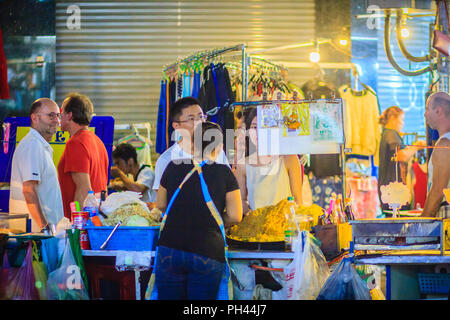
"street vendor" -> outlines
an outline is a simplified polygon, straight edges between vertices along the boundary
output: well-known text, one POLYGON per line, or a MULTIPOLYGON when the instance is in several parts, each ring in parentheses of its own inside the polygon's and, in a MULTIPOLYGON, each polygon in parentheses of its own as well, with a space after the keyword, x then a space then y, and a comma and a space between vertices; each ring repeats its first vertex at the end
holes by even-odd
MULTIPOLYGON (((420 148, 414 146, 402 147, 403 142, 400 135, 403 129, 405 112, 397 106, 391 106, 384 111, 379 120, 379 121, 383 128, 380 145, 379 160, 378 189, 378 194, 381 204, 382 210, 388 210, 390 209, 388 204, 381 201, 381 186, 384 186, 396 181, 396 179, 406 184, 406 170, 408 162, 420 148), (397 160, 392 159, 397 153, 397 160)), ((418 146, 425 146, 427 142, 420 140, 414 143, 418 146)), ((410 207, 405 205, 401 209, 406 210, 410 207)))
POLYGON ((126 143, 122 143, 112 152, 112 156, 114 164, 111 168, 111 175, 119 180, 114 183, 115 189, 133 191, 142 193, 142 197, 141 200, 145 202, 156 202, 156 193, 152 188, 154 180, 154 173, 150 166, 143 164, 139 164, 137 160, 137 153, 135 148, 131 145, 126 143), (130 173, 134 177, 132 178, 128 177, 130 173))
POLYGON ((424 208, 422 213, 422 217, 435 217, 450 218, 450 206, 448 202, 443 199, 443 190, 450 187, 450 100, 450 96, 444 92, 438 92, 433 94, 428 98, 426 106, 425 115, 427 123, 432 129, 437 130, 439 134, 439 138, 436 144, 428 163, 428 192, 424 208))
POLYGON ((238 184, 230 168, 217 162, 217 158, 223 151, 223 135, 219 125, 209 122, 202 122, 195 127, 195 136, 200 138, 196 143, 194 158, 189 158, 182 162, 171 161, 162 176, 157 196, 157 206, 165 215, 166 219, 161 226, 156 260, 155 279, 159 300, 185 299, 194 300, 207 300, 216 299, 223 273, 226 269, 226 261, 223 228, 240 222, 242 218, 241 198, 238 184), (214 136, 214 141, 208 142, 206 131, 214 136))
MULTIPOLYGON (((276 204, 280 201, 289 197, 293 196, 297 205, 302 205, 302 179, 301 166, 298 155, 259 156, 257 150, 257 108, 253 108, 244 115, 245 128, 248 134, 245 137, 245 158, 239 155, 238 158, 235 173, 241 192, 244 213, 267 206, 276 204)), ((242 145, 244 140, 242 135, 238 137, 238 149, 242 150, 242 145)))

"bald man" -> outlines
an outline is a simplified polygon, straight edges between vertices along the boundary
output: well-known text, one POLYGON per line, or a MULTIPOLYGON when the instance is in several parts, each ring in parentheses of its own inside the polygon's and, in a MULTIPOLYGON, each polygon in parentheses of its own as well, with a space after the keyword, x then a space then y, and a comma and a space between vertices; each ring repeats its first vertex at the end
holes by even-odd
POLYGON ((437 217, 450 218, 450 206, 443 196, 443 190, 450 187, 450 96, 444 92, 438 92, 433 94, 428 98, 426 108, 425 115, 427 123, 431 128, 437 130, 439 134, 439 138, 435 145, 439 148, 434 149, 428 164, 428 191, 426 200, 422 214, 422 217, 437 217))
MULTIPOLYGON (((47 98, 41 98, 32 103, 30 110, 31 125, 29 133, 20 141, 14 152, 12 161, 10 191, 10 214, 28 214, 32 220, 32 232, 42 232, 50 235, 54 232, 56 224, 63 218, 63 206, 57 171, 53 162, 53 150, 49 143, 56 132, 60 123, 61 116, 58 105, 52 100, 47 98)), ((10 220, 10 228, 24 231, 24 226, 20 227, 17 220, 10 220)))

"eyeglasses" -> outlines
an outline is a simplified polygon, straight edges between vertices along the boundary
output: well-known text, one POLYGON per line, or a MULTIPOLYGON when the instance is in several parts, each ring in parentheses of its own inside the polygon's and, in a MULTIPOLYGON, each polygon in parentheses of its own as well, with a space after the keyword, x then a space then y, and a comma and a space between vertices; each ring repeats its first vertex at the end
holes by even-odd
POLYGON ((41 113, 38 114, 42 114, 48 116, 51 120, 55 120, 56 118, 61 119, 61 113, 56 113, 52 112, 47 114, 41 113))
POLYGON ((207 119, 207 116, 206 115, 202 115, 197 117, 191 116, 190 116, 186 119, 188 120, 177 121, 173 121, 179 123, 189 122, 202 121, 207 119))

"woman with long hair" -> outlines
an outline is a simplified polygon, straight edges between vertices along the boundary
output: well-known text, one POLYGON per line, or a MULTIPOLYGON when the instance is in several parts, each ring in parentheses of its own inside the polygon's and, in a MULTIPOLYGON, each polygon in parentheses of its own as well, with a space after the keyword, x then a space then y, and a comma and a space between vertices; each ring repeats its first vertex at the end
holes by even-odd
MULTIPOLYGON (((253 210, 270 205, 274 205, 290 196, 292 196, 298 205, 302 205, 302 177, 300 161, 297 155, 262 156, 258 155, 257 148, 258 143, 257 128, 257 108, 252 108, 244 113, 244 123, 247 134, 245 138, 245 157, 238 156, 238 162, 236 166, 235 174, 238 181, 241 192, 244 214, 251 210, 253 210)), ((238 140, 240 144, 244 143, 242 135, 238 140)), ((237 146, 241 150, 244 148, 237 146)))
MULTIPOLYGON (((403 142, 401 137, 401 133, 403 129, 405 112, 397 106, 391 106, 385 110, 381 116, 379 121, 383 128, 382 135, 380 143, 379 162, 378 189, 378 193, 382 210, 390 210, 389 205, 384 203, 382 204, 380 187, 396 181, 406 183, 406 171, 407 163, 419 149, 415 147, 402 147, 403 142), (393 159, 397 151, 397 162, 393 159), (396 162, 399 165, 396 167, 396 162)), ((417 141, 416 144, 423 146, 427 144, 423 141, 417 141)), ((404 206, 400 209, 409 209, 410 205, 404 206)))

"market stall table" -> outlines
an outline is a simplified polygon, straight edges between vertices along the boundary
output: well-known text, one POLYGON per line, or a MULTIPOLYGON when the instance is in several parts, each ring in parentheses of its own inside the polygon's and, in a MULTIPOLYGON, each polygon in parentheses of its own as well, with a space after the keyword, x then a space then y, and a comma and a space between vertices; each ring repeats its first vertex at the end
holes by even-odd
POLYGON ((390 254, 371 254, 355 257, 355 264, 364 265, 383 265, 386 269, 386 300, 392 300, 421 299, 421 294, 418 279, 418 273, 434 273, 436 266, 450 266, 450 252, 443 255, 435 254, 436 255, 415 253, 416 254, 407 255, 400 253, 396 254, 391 252, 390 254))
POLYGON ((446 292, 442 293, 442 286, 440 287, 440 281, 447 277, 450 272, 450 253, 448 243, 449 220, 440 218, 410 218, 366 219, 349 222, 352 226, 352 233, 353 247, 355 251, 355 263, 362 265, 384 265, 386 269, 386 299, 418 299, 423 298, 423 294, 449 294, 446 292), (428 283, 424 282, 424 277, 435 278, 439 280, 428 283), (442 276, 438 274, 441 268, 448 272, 442 276))
MULTIPOLYGON (((229 250, 229 260, 238 259, 243 259, 247 260, 258 259, 281 259, 281 260, 294 258, 294 252, 270 251, 259 251, 241 250, 237 251, 233 250, 229 250)), ((156 251, 134 251, 112 250, 82 250, 83 257, 112 257, 115 259, 122 254, 133 254, 150 255, 153 259, 156 251)), ((132 268, 135 274, 135 294, 136 300, 141 300, 141 286, 140 282, 141 270, 138 268, 132 268)))

